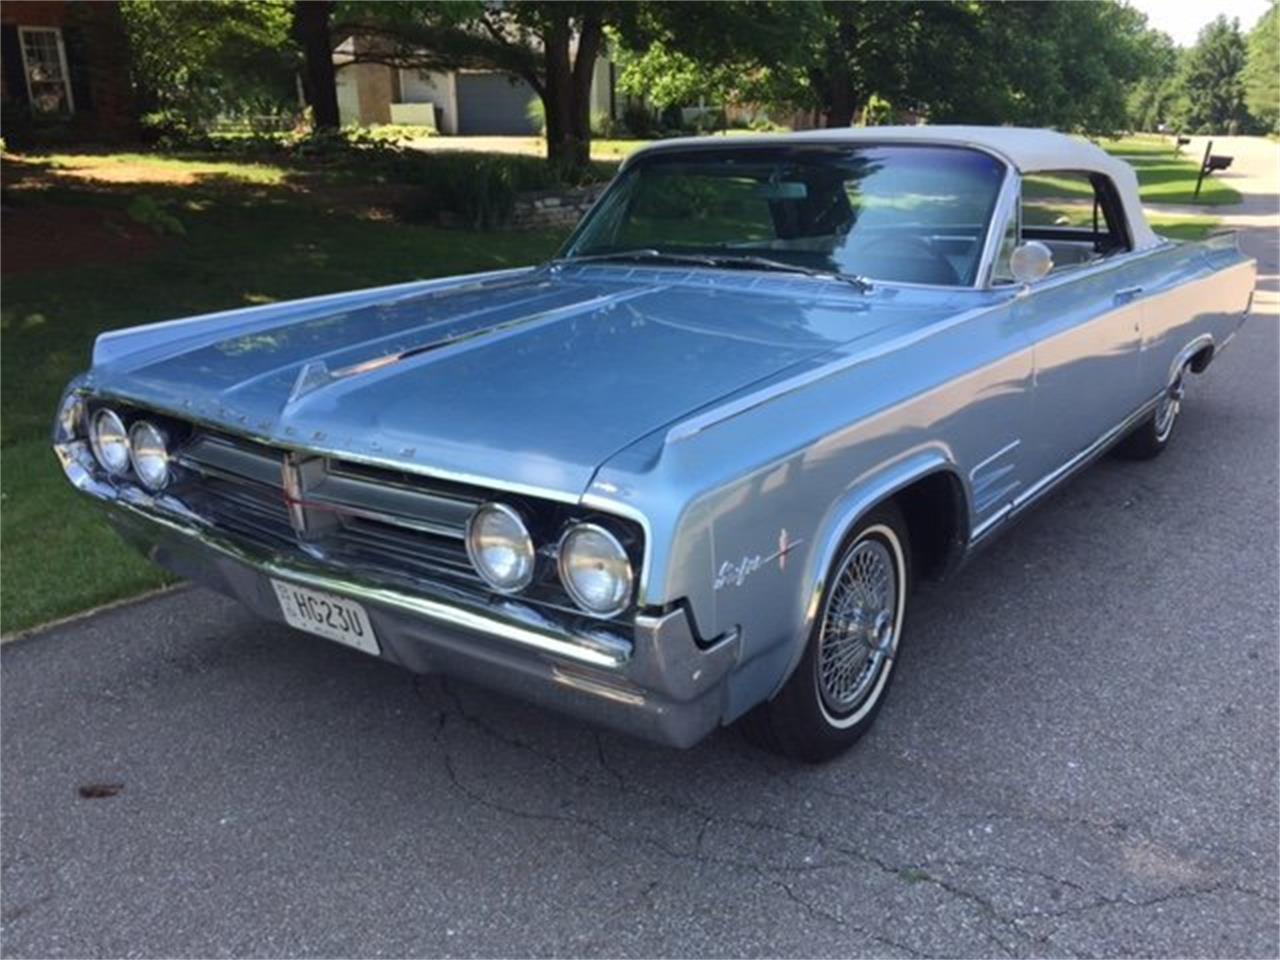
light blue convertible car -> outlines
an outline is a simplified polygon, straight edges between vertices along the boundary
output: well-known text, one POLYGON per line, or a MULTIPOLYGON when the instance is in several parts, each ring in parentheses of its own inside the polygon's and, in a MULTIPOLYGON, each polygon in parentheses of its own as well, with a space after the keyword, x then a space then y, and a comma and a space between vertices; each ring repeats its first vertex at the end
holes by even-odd
POLYGON ((119 532, 159 565, 235 597, 262 615, 420 671, 440 670, 670 744, 686 746, 736 719, 760 743, 809 761, 834 756, 868 729, 887 694, 916 578, 942 576, 1076 470, 1112 446, 1134 457, 1156 456, 1173 436, 1188 374, 1203 371, 1243 323, 1256 271, 1229 235, 1187 244, 1160 238, 1145 222, 1132 169, 1092 145, 1051 131, 913 126, 664 142, 635 154, 554 260, 538 266, 260 306, 103 334, 88 372, 71 383, 57 413, 54 446, 71 484, 103 503, 119 532))

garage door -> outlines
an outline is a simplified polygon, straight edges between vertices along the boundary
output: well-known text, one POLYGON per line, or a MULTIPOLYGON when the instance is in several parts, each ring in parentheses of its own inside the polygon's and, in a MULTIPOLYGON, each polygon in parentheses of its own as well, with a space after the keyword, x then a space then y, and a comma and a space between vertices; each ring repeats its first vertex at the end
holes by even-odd
POLYGON ((540 133, 539 124, 530 119, 527 110, 536 95, 526 82, 498 73, 464 73, 457 76, 458 133, 464 135, 526 135, 540 133))

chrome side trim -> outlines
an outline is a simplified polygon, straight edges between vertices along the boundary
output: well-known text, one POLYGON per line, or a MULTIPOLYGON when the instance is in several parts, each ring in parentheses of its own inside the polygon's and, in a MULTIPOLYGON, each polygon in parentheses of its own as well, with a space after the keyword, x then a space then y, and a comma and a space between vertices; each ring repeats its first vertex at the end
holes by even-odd
POLYGON ((985 467, 1018 447, 1021 443, 1020 439, 1015 439, 986 458, 981 461, 969 471, 970 480, 973 481, 981 470, 985 467))
POLYGON ((1002 521, 1008 517, 1013 509, 1012 504, 1006 504, 998 510, 991 516, 973 528, 969 543, 971 547, 979 542, 1002 521))

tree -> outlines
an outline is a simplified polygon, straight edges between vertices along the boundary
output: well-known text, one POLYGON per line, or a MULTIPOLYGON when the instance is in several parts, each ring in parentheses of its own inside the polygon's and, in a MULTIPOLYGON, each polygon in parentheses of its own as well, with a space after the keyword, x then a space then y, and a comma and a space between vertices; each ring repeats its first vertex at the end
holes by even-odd
POLYGON ((965 0, 883 3, 830 0, 778 3, 764 1, 709 4, 645 3, 636 33, 622 36, 628 55, 640 65, 623 70, 629 85, 667 97, 692 93, 700 83, 712 85, 726 96, 788 104, 817 114, 827 126, 847 126, 874 101, 887 103, 890 112, 909 110, 937 122, 1023 123, 1102 133, 1126 127, 1128 89, 1143 77, 1156 53, 1143 15, 1121 3, 982 3, 965 0))
POLYGON ((815 2, 780 3, 775 0, 728 0, 716 3, 689 3, 652 1, 630 6, 631 16, 620 26, 609 30, 610 52, 619 69, 617 81, 620 89, 660 109, 707 101, 720 105, 751 102, 781 104, 800 100, 791 63, 796 63, 815 18, 815 2))
POLYGON ((1200 133, 1220 133, 1233 132, 1247 122, 1248 116, 1244 101, 1243 73, 1246 56, 1246 45, 1237 22, 1220 15, 1201 30, 1195 45, 1185 56, 1179 80, 1183 95, 1178 120, 1183 129, 1200 133))
POLYGON ((1127 105, 1130 127, 1144 131, 1154 131, 1174 117, 1180 93, 1178 81, 1181 58, 1179 49, 1168 35, 1156 30, 1148 30, 1143 40, 1144 58, 1148 65, 1142 77, 1130 88, 1127 105))
POLYGON ((341 126, 336 91, 336 77, 333 55, 334 47, 331 28, 331 20, 335 7, 333 0, 295 0, 292 11, 291 34, 302 51, 304 64, 303 75, 303 86, 306 99, 312 110, 312 121, 316 130, 336 130, 341 126))
POLYGON ((174 3, 161 0, 125 0, 119 6, 129 45, 131 69, 141 111, 166 123, 199 126, 224 115, 275 113, 296 106, 294 75, 297 60, 288 38, 289 6, 280 0, 210 0, 200 3, 174 3))
POLYGON ((945 34, 934 41, 929 57, 944 70, 945 83, 932 85, 928 116, 935 122, 974 122, 1045 126, 1094 134, 1113 133, 1128 126, 1127 96, 1131 84, 1136 83, 1148 68, 1145 46, 1147 31, 1144 15, 1120 3, 1014 3, 982 4, 973 11, 976 19, 963 43, 950 42, 945 34))
POLYGON ((1269 9, 1250 32, 1247 39, 1247 59, 1243 74, 1246 104, 1250 113, 1267 130, 1280 133, 1280 5, 1274 0, 1269 9))

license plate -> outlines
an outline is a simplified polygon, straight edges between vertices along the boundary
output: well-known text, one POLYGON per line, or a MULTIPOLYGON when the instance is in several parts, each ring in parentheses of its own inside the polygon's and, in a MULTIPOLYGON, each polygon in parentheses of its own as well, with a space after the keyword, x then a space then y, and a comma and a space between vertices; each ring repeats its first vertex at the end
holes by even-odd
POLYGON ((362 605, 345 597, 301 587, 283 581, 271 580, 285 620, 292 627, 324 637, 373 655, 380 654, 380 648, 367 614, 362 605))

